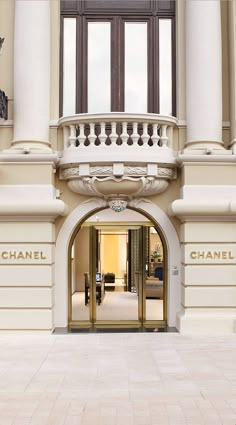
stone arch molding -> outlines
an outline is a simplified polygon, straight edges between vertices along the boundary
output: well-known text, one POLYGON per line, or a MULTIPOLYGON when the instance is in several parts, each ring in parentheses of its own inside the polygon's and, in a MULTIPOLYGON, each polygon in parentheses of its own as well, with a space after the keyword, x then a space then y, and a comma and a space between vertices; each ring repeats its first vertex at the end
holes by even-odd
MULTIPOLYGON (((55 327, 66 327, 68 324, 68 248, 70 240, 74 230, 79 223, 84 221, 87 216, 94 213, 98 210, 108 207, 107 201, 97 198, 91 198, 84 202, 74 209, 66 219, 59 232, 56 243, 55 262, 55 327)), ((147 214, 153 222, 157 224, 163 233, 167 246, 168 256, 168 326, 176 326, 176 315, 180 308, 180 246, 178 237, 175 229, 169 218, 157 205, 150 201, 145 199, 136 199, 128 203, 128 207, 134 208, 141 213, 147 214)))

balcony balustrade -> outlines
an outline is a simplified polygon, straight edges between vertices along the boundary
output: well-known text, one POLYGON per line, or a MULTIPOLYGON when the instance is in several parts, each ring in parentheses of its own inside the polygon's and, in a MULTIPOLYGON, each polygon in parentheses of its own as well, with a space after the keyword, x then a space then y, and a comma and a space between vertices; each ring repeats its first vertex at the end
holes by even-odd
POLYGON ((169 181, 176 177, 176 159, 172 148, 173 136, 173 129, 177 122, 176 118, 169 116, 162 116, 154 114, 132 114, 112 112, 108 114, 81 114, 68 117, 64 117, 59 120, 59 126, 63 128, 64 144, 64 150, 60 162, 60 177, 68 182, 70 189, 78 193, 110 197, 119 195, 131 197, 140 195, 145 196, 163 191, 167 188, 169 181))

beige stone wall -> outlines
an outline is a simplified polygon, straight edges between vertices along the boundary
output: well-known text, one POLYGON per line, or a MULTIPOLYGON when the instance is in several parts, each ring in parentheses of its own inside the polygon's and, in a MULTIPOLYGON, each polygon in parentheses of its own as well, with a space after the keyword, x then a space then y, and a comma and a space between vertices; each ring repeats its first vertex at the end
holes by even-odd
MULTIPOLYGON (((1 185, 32 185, 36 184, 39 185, 54 184, 54 168, 51 163, 40 164, 36 162, 23 163, 23 162, 18 163, 16 162, 5 162, 1 164, 1 185)), ((27 192, 26 194, 27 198, 27 192)))
POLYGON ((236 169, 235 163, 226 162, 186 162, 182 164, 181 185, 181 191, 183 198, 181 212, 177 214, 182 223, 180 227, 180 235, 182 259, 181 282, 181 297, 182 311, 178 317, 178 327, 181 333, 229 333, 235 331, 236 296, 236 227, 233 213, 229 214, 226 207, 225 214, 219 211, 224 202, 228 205, 234 201, 234 197, 236 169))
POLYGON ((234 332, 234 317, 236 306, 236 225, 234 221, 225 222, 223 223, 217 219, 207 222, 202 219, 202 221, 191 222, 190 220, 181 225, 182 272, 182 282, 181 301, 183 309, 183 316, 180 322, 180 331, 186 333, 191 332, 198 327, 198 333, 205 333, 234 332))
POLYGON ((225 162, 226 163, 206 162, 202 163, 198 162, 191 163, 185 164, 184 168, 182 168, 181 177, 181 186, 186 185, 232 185, 232 187, 235 183, 236 173, 236 168, 234 164, 225 162))
MULTIPOLYGON (((54 247, 56 238, 62 225, 75 208, 90 198, 70 192, 64 181, 60 180, 52 162, 23 161, 15 163, 9 156, 9 162, 0 161, 0 181, 1 205, 12 202, 12 217, 0 216, 0 252, 5 253, 0 260, 1 277, 0 282, 0 329, 52 330, 54 326, 54 247), (60 199, 68 205, 68 216, 58 217, 54 226, 55 215, 49 217, 38 214, 14 213, 14 203, 40 202, 45 205, 56 198, 55 188, 60 192, 60 199), (33 261, 29 258, 14 258, 14 253, 31 252, 43 253, 42 258, 37 254, 33 261), (10 252, 12 256, 9 261, 10 252)), ((234 331, 236 288, 236 260, 228 261, 224 258, 219 261, 197 261, 190 255, 193 250, 231 252, 235 257, 236 224, 233 216, 222 224, 222 218, 213 215, 208 217, 198 216, 193 219, 184 217, 169 217, 181 239, 182 259, 182 301, 183 311, 179 316, 179 329, 184 332, 201 329, 208 323, 208 329, 215 331, 218 325, 223 332, 234 331)), ((236 168, 234 163, 227 163, 227 156, 225 162, 201 162, 187 163, 178 169, 178 175, 166 191, 148 199, 153 202, 167 215, 170 204, 181 197, 185 187, 189 187, 189 193, 199 185, 198 197, 190 201, 201 201, 201 192, 209 186, 209 194, 219 186, 220 194, 235 186, 236 168)), ((235 101, 235 37, 236 13, 235 2, 222 1, 222 33, 223 81, 223 139, 226 147, 232 139, 236 137, 235 101), (228 126, 231 121, 231 132, 228 126)), ((0 88, 5 91, 9 99, 9 121, 0 123, 0 150, 9 148, 13 137, 13 105, 14 17, 14 0, 0 0, 0 20, 1 36, 6 38, 0 54, 0 88)), ((63 137, 62 130, 58 128, 59 109, 60 25, 60 0, 54 0, 50 2, 51 14, 51 35, 50 140, 53 151, 63 151, 63 137)), ((178 128, 174 129, 173 144, 174 151, 181 151, 186 143, 185 34, 185 0, 177 0, 177 41, 176 45, 177 59, 177 116, 180 121, 178 128)), ((83 229, 78 236, 75 248, 75 255, 80 261, 75 262, 74 275, 75 289, 81 290, 84 282, 83 272, 88 271, 88 248, 84 244, 89 242, 86 233, 89 229, 83 229)), ((215 196, 221 197, 215 190, 215 196)), ((204 196, 207 200, 207 191, 204 196)))
POLYGON ((54 320, 55 250, 55 232, 53 206, 56 202, 54 183, 54 166, 52 162, 12 162, 9 157, 9 162, 1 162, 1 174, 0 197, 1 201, 0 222, 0 232, 1 236, 0 249, 0 330, 23 330, 27 331, 36 330, 51 332, 54 327, 54 320))
POLYGON ((54 245, 55 241, 54 226, 52 223, 34 222, 24 222, 20 221, 16 218, 14 222, 0 222, 0 232, 1 236, 0 251, 0 273, 1 277, 0 282, 0 330, 36 330, 51 331, 54 326, 54 245), (26 258, 26 252, 37 258, 32 259, 26 258))

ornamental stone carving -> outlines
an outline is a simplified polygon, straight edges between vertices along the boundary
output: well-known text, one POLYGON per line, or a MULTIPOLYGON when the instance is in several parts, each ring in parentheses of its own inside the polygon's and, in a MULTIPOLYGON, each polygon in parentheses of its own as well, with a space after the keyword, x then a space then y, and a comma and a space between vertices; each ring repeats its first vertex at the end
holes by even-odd
POLYGON ((69 168, 63 169, 61 173, 61 177, 63 180, 67 180, 68 178, 73 177, 79 176, 79 167, 72 167, 74 168, 69 168))
POLYGON ((138 166, 121 164, 107 165, 91 166, 88 164, 80 164, 77 166, 73 166, 61 169, 60 178, 67 181, 67 184, 71 191, 84 195, 103 197, 107 199, 116 198, 114 199, 122 198, 131 199, 138 196, 148 196, 160 193, 166 190, 170 181, 176 177, 176 172, 175 168, 167 167, 159 167, 154 164, 148 164, 142 167, 138 166))
POLYGON ((124 211, 127 206, 127 201, 122 199, 115 199, 108 202, 109 207, 113 210, 113 211, 118 213, 124 211))
POLYGON ((90 174, 93 175, 112 175, 113 173, 113 167, 111 166, 100 166, 92 167, 91 165, 90 170, 90 174))
POLYGON ((125 173, 128 175, 146 175, 147 173, 147 167, 136 167, 126 166, 125 168, 124 166, 125 173))

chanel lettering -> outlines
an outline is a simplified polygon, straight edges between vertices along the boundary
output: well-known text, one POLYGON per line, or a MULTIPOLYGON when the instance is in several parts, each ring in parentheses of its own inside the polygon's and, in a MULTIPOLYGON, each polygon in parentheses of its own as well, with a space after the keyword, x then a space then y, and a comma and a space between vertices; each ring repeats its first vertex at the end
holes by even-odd
POLYGON ((200 259, 211 259, 215 260, 220 259, 226 260, 230 259, 234 259, 234 256, 233 256, 231 251, 191 251, 190 253, 190 257, 195 260, 200 259))
POLYGON ((47 258, 43 252, 43 251, 0 251, 0 258, 3 260, 42 260, 47 258))

